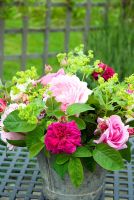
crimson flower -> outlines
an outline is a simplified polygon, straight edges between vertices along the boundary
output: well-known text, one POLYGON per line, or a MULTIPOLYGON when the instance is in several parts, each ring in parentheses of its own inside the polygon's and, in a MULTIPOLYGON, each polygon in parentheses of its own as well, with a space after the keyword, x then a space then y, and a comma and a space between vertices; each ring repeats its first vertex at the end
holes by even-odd
POLYGON ((103 72, 96 72, 94 71, 92 75, 96 81, 97 80, 98 80, 99 75, 105 79, 106 82, 109 78, 113 77, 113 76, 115 73, 114 69, 103 63, 99 63, 98 65, 100 69, 101 67, 102 71, 103 72))

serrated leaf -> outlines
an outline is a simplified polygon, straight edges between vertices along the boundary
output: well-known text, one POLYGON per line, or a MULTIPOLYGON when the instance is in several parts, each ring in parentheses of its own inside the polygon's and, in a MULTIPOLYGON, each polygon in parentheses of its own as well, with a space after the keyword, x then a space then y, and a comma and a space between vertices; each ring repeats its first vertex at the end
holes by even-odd
POLYGON ((74 104, 73 104, 69 106, 68 107, 66 111, 69 116, 70 116, 82 113, 83 112, 90 110, 94 110, 94 108, 93 108, 87 104, 80 103, 76 103, 74 104))
POLYGON ((60 165, 61 165, 68 161, 69 160, 69 156, 65 154, 61 154, 57 155, 56 159, 56 163, 60 165))
POLYGON ((83 181, 84 177, 83 171, 83 167, 80 159, 78 158, 73 157, 71 158, 70 158, 68 166, 68 170, 71 181, 73 185, 77 187, 81 185, 83 181))
POLYGON ((71 155, 73 155, 75 157, 91 157, 92 155, 91 151, 85 147, 84 146, 82 147, 78 147, 75 153, 71 155))
POLYGON ((116 150, 112 148, 106 144, 101 143, 101 144, 96 145, 96 149, 93 152, 93 157, 96 162, 102 167, 105 169, 113 171, 116 170, 120 170, 124 168, 124 165, 123 160, 119 152, 119 151, 116 150))
POLYGON ((86 125, 84 121, 80 118, 74 116, 70 116, 69 118, 69 122, 70 121, 74 120, 78 126, 79 129, 82 130, 86 128, 86 125))
POLYGON ((5 128, 10 132, 22 132, 24 133, 29 132, 35 129, 36 128, 36 124, 28 124, 26 120, 19 119, 21 118, 17 115, 19 115, 19 111, 18 110, 14 110, 16 111, 11 112, 6 118, 3 123, 4 123, 5 128))

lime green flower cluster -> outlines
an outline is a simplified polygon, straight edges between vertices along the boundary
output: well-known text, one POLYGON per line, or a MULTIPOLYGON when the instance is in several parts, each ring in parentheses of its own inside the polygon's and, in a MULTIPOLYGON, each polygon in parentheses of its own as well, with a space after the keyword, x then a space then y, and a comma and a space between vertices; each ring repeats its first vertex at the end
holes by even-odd
POLYGON ((64 53, 61 53, 57 55, 58 62, 60 63, 61 67, 64 67, 67 73, 76 74, 77 71, 79 71, 86 75, 86 77, 93 73, 96 67, 97 69, 99 68, 95 66, 98 61, 95 63, 91 65, 90 64, 91 61, 94 57, 93 51, 91 50, 88 51, 87 56, 84 52, 84 45, 80 45, 80 46, 75 48, 74 50, 69 52, 68 54, 64 53))
POLYGON ((13 77, 12 81, 13 85, 14 83, 23 84, 27 82, 27 80, 32 79, 30 80, 34 80, 38 78, 37 72, 35 67, 30 67, 32 68, 25 71, 20 71, 15 74, 17 75, 13 77))
POLYGON ((127 83, 129 87, 128 89, 134 91, 134 74, 132 74, 132 75, 126 78, 125 79, 125 83, 127 83))
POLYGON ((11 90, 14 96, 15 95, 21 93, 19 92, 24 92, 29 84, 31 84, 34 80, 38 78, 37 72, 35 67, 31 67, 31 69, 25 71, 21 71, 16 73, 16 77, 15 75, 12 79, 12 84, 14 84, 11 88, 11 90))
POLYGON ((38 99, 40 98, 36 99, 35 100, 24 107, 21 107, 20 105, 19 112, 19 117, 24 120, 28 120, 26 121, 30 124, 37 124, 38 122, 38 117, 40 114, 45 108, 45 102, 42 101, 42 99, 38 99))
POLYGON ((46 96, 50 95, 49 89, 48 91, 49 86, 43 86, 42 84, 38 83, 33 87, 32 85, 32 88, 30 84, 27 89, 26 94, 28 94, 28 98, 29 102, 35 101, 33 100, 37 98, 38 98, 42 99, 44 94, 48 95, 46 96))
MULTIPOLYGON (((133 77, 131 76, 125 79, 125 81, 120 83, 118 79, 118 74, 115 74, 114 76, 107 81, 104 81, 104 80, 101 76, 98 80, 99 86, 94 89, 94 93, 101 103, 102 107, 103 105, 102 109, 109 111, 115 111, 116 109, 116 114, 118 110, 118 114, 122 113, 122 115, 128 116, 126 115, 132 116, 134 113, 132 109, 134 105, 134 96, 130 94, 127 92, 128 86, 128 85, 131 81, 132 83, 133 77)), ((134 84, 132 84, 132 88, 134 85, 134 84)))

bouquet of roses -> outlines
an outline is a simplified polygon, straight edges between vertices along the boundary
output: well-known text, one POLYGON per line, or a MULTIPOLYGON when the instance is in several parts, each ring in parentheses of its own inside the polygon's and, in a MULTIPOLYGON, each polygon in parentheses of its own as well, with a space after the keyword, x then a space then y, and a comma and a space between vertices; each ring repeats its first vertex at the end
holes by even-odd
POLYGON ((118 80, 118 75, 112 68, 98 60, 94 61, 94 56, 91 49, 86 55, 83 50, 83 44, 68 53, 62 53, 57 55, 60 68, 56 73, 52 72, 52 67, 48 65, 45 66, 45 75, 39 79, 35 67, 25 71, 17 72, 10 83, 8 81, 4 86, 1 82, 0 89, 1 90, 0 107, 1 118, 0 125, 1 129, 0 138, 0 143, 7 146, 8 150, 12 150, 16 147, 28 147, 30 158, 38 155, 40 151, 44 151, 44 156, 55 158, 52 166, 62 179, 66 173, 68 173, 74 185, 79 186, 83 180, 83 168, 87 168, 89 171, 94 172, 96 164, 107 170, 119 170, 124 168, 124 160, 131 161, 131 146, 129 142, 129 138, 134 135, 134 74, 126 78, 122 82, 118 80))

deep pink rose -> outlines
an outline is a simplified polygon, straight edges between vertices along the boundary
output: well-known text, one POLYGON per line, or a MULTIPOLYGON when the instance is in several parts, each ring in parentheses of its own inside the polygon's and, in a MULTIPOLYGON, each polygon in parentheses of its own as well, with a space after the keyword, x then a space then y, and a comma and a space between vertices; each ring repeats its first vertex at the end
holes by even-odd
POLYGON ((0 99, 0 113, 4 111, 7 105, 6 101, 1 98, 0 99))
MULTIPOLYGON (((40 83, 44 85, 44 86, 50 83, 54 77, 58 77, 60 75, 64 75, 65 74, 64 69, 61 68, 58 72, 54 73, 50 73, 44 76, 36 82, 36 83, 40 83)), ((35 84, 35 83, 34 83, 34 84, 35 84)))
POLYGON ((81 145, 81 133, 79 129, 78 128, 77 124, 73 121, 69 122, 63 123, 62 122, 58 122, 52 123, 52 124, 48 126, 47 132, 45 136, 44 142, 48 151, 50 151, 55 154, 62 153, 72 154, 73 153, 76 151, 76 147, 81 145))
POLYGON ((74 76, 66 75, 59 75, 58 77, 54 78, 53 79, 50 83, 50 89, 52 92, 52 94, 55 98, 57 102, 61 102, 62 104, 61 110, 66 111, 67 107, 72 104, 77 103, 86 103, 88 99, 88 97, 92 92, 91 90, 87 88, 87 83, 85 82, 80 81, 80 80, 77 76, 73 75, 74 76))
POLYGON ((113 76, 115 73, 114 69, 103 63, 99 63, 98 65, 100 69, 101 67, 103 71, 101 72, 93 72, 92 76, 93 76, 95 80, 97 80, 99 76, 99 75, 105 79, 106 82, 109 78, 113 77, 113 76))
POLYGON ((15 146, 8 143, 7 140, 7 139, 10 140, 24 140, 25 139, 25 135, 21 134, 22 133, 9 132, 1 131, 1 140, 5 142, 6 144, 7 142, 7 146, 9 150, 13 150, 15 146))
MULTIPOLYGON (((112 116, 108 118, 105 122, 106 125, 104 130, 102 129, 100 129, 101 135, 99 139, 98 140, 94 140, 94 142, 98 144, 99 143, 106 143, 110 146, 118 150, 122 149, 127 148, 126 142, 128 141, 129 137, 128 126, 125 126, 120 117, 116 115, 112 115, 112 116)), ((104 119, 99 118, 99 123, 104 123, 104 119)), ((100 127, 98 123, 98 126, 97 131, 99 127, 100 127)))

